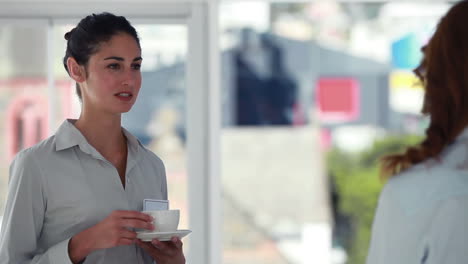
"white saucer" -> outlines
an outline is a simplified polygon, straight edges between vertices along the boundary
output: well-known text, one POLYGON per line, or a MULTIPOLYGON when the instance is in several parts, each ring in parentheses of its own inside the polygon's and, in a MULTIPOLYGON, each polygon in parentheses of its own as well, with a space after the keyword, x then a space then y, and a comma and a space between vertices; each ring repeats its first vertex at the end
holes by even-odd
POLYGON ((164 232, 137 232, 137 238, 141 239, 143 241, 150 241, 153 239, 157 239, 160 241, 170 241, 172 237, 176 237, 180 238, 184 237, 193 231, 189 230, 176 230, 178 231, 164 232))

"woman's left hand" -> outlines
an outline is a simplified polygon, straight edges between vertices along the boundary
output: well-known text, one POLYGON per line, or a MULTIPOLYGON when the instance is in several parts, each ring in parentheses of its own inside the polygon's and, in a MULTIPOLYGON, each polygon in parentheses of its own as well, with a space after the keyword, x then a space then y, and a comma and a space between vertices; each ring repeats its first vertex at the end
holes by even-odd
POLYGON ((137 244, 142 248, 159 264, 185 264, 185 258, 183 252, 183 244, 181 240, 177 237, 173 237, 170 241, 164 242, 158 241, 160 240, 155 239, 151 242, 144 242, 140 240, 137 240, 137 244))

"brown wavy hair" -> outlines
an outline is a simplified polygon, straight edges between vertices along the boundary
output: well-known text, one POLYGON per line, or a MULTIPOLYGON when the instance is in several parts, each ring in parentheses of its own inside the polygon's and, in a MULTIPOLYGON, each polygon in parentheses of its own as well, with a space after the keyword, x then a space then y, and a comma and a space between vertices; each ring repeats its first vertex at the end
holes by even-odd
POLYGON ((455 4, 440 21, 434 34, 427 45, 422 49, 424 55, 420 64, 414 71, 420 80, 425 90, 422 112, 430 118, 429 125, 425 132, 426 137, 420 144, 408 148, 404 153, 385 156, 381 160, 381 175, 383 179, 399 173, 416 164, 429 159, 438 157, 445 147, 452 143, 468 124, 468 1, 464 0, 455 4))

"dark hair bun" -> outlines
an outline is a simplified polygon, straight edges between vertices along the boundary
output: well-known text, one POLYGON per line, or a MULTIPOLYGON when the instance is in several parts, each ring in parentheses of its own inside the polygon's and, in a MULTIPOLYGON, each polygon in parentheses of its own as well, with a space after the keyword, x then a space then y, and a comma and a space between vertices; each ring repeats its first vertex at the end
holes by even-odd
POLYGON ((68 40, 66 41, 70 40, 72 34, 74 30, 73 28, 71 31, 67 32, 64 36, 65 40, 68 40))

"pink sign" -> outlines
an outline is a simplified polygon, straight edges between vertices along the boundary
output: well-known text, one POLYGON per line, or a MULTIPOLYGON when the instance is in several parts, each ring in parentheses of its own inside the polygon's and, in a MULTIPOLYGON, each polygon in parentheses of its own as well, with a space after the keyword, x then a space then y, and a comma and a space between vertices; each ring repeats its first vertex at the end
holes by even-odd
POLYGON ((317 83, 317 98, 316 103, 318 107, 318 112, 320 120, 327 122, 339 122, 356 120, 359 115, 360 102, 359 97, 359 85, 358 81, 352 78, 320 78, 317 83))

